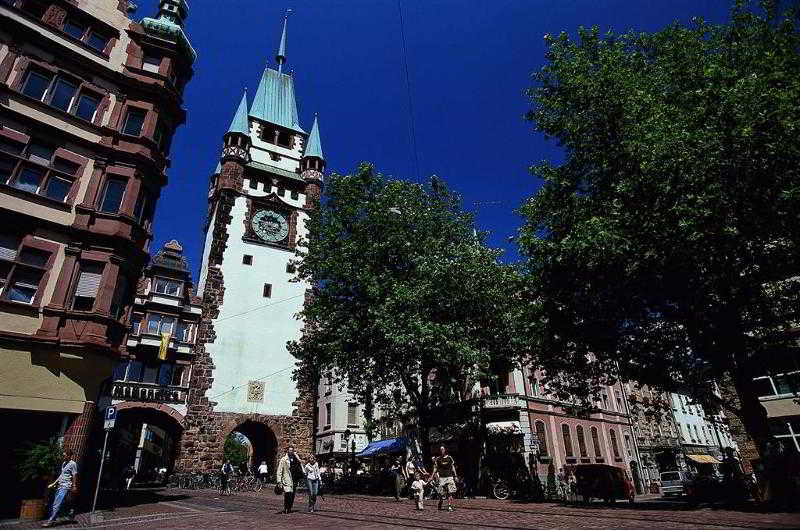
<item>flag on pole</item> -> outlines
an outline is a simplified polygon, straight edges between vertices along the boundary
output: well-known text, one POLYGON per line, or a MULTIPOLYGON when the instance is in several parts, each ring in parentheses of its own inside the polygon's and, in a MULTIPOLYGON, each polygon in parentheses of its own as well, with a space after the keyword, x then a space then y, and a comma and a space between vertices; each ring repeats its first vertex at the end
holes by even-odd
POLYGON ((161 332, 161 340, 158 358, 164 362, 167 358, 167 354, 170 340, 171 336, 171 333, 161 332))

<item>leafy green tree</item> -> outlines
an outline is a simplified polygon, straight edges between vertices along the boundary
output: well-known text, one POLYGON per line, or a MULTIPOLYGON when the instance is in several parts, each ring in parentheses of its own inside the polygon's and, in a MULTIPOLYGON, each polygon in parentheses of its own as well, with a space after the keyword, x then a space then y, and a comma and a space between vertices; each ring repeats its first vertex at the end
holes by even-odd
POLYGON ((312 386, 322 374, 328 374, 340 385, 346 384, 364 402, 398 414, 411 413, 417 420, 423 451, 428 452, 429 429, 436 407, 470 397, 475 382, 493 366, 507 366, 515 356, 514 309, 518 297, 511 296, 519 283, 516 271, 498 263, 498 252, 482 245, 482 236, 474 231, 471 216, 461 209, 459 199, 434 177, 428 186, 384 178, 364 163, 354 175, 331 175, 326 182, 325 199, 311 215, 307 225, 311 236, 298 248, 298 277, 315 286, 300 316, 307 322, 302 339, 289 345, 300 364, 294 377, 312 386))
POLYGON ((226 438, 223 448, 224 458, 230 461, 233 466, 237 466, 248 461, 249 454, 247 445, 234 432, 226 438))
POLYGON ((531 168, 544 185, 521 209, 526 221, 519 237, 533 283, 536 362, 554 377, 550 384, 565 393, 589 395, 613 373, 665 390, 686 389, 696 398, 737 414, 762 453, 770 438, 766 416, 752 379, 770 366, 797 357, 796 330, 800 300, 797 277, 800 266, 800 141, 800 38, 797 11, 779 11, 776 2, 763 2, 756 10, 740 1, 733 9, 730 24, 714 26, 696 18, 688 26, 677 22, 656 33, 600 34, 597 29, 580 29, 576 38, 547 36, 547 64, 535 74, 528 117, 540 131, 563 146, 566 159, 559 165, 543 162, 531 168), (707 384, 710 379, 731 381, 739 400, 716 399, 707 384))

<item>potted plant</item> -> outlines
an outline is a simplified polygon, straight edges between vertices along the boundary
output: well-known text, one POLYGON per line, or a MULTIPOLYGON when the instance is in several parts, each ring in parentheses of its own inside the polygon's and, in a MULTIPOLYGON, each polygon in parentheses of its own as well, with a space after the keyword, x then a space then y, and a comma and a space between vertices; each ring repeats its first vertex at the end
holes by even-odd
POLYGON ((47 484, 53 480, 54 473, 62 462, 63 456, 62 448, 57 439, 53 438, 49 440, 32 443, 17 453, 19 461, 17 469, 23 482, 24 493, 19 518, 27 520, 36 520, 44 518, 46 510, 47 484))

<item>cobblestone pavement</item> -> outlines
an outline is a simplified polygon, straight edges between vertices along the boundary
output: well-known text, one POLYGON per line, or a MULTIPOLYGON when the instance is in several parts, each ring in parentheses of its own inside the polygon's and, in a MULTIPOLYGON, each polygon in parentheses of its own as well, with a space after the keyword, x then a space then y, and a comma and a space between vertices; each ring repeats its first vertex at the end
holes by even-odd
MULTIPOLYGON (((229 497, 222 497, 210 490, 191 491, 170 489, 146 493, 132 493, 126 500, 127 506, 102 513, 104 521, 90 524, 88 514, 80 514, 77 523, 62 523, 56 528, 133 528, 140 527, 168 529, 239 528, 333 529, 338 528, 423 528, 442 529, 461 528, 480 529, 567 528, 632 529, 688 528, 709 529, 777 529, 800 528, 800 514, 743 512, 709 508, 689 509, 682 503, 648 499, 631 504, 620 502, 615 506, 574 507, 551 503, 520 503, 487 499, 462 499, 454 501, 454 512, 438 511, 434 502, 427 502, 425 511, 417 513, 411 501, 395 502, 392 498, 355 495, 328 495, 321 502, 321 510, 313 514, 305 513, 306 497, 300 492, 294 505, 299 511, 288 515, 280 513, 282 498, 265 491, 258 493, 239 493, 229 497)), ((40 523, 2 522, 0 528, 18 530, 38 528, 40 523)))

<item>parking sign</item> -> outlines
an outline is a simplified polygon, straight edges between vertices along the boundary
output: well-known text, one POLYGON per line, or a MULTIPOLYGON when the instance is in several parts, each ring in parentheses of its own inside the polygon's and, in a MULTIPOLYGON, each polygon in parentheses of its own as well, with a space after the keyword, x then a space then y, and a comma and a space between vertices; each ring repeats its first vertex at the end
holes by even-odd
POLYGON ((105 411, 104 430, 112 430, 115 424, 117 411, 115 406, 109 406, 105 411))

